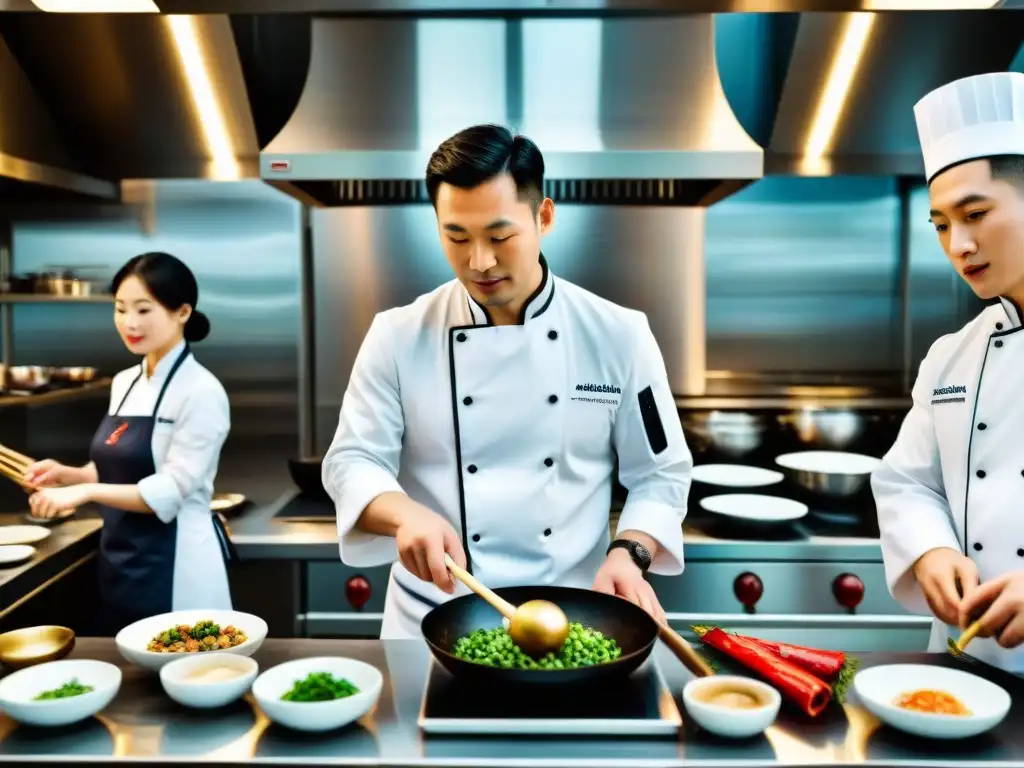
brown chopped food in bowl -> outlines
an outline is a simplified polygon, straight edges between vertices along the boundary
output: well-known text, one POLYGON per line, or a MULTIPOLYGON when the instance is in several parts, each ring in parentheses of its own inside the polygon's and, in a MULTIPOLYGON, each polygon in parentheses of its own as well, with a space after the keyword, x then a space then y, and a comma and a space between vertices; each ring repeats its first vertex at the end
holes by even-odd
POLYGON ((147 651, 161 653, 192 653, 225 649, 235 647, 245 642, 247 638, 244 632, 232 626, 221 627, 210 620, 198 621, 194 626, 182 625, 172 627, 154 637, 147 646, 147 651))

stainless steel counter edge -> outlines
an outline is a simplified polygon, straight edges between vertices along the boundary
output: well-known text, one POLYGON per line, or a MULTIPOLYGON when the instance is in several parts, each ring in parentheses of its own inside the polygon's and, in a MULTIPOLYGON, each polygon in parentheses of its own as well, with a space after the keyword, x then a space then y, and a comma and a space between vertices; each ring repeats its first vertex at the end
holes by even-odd
MULTIPOLYGON (((232 541, 243 559, 339 560, 337 532, 333 517, 328 515, 318 522, 297 522, 274 518, 288 503, 319 505, 330 504, 325 501, 300 499, 296 490, 287 490, 271 504, 252 508, 229 522, 232 541)), ((826 560, 849 562, 882 562, 878 539, 823 537, 787 541, 727 540, 711 538, 684 527, 685 556, 688 561, 705 561, 810 562, 826 560)))

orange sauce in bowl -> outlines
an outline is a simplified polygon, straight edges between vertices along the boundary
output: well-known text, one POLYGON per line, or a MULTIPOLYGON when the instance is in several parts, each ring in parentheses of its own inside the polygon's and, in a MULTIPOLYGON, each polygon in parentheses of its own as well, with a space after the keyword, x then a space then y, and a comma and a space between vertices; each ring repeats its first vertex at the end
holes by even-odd
POLYGON ((894 702, 895 706, 903 709, 925 713, 964 716, 968 716, 972 714, 968 708, 956 697, 944 691, 925 689, 921 689, 901 694, 894 702))

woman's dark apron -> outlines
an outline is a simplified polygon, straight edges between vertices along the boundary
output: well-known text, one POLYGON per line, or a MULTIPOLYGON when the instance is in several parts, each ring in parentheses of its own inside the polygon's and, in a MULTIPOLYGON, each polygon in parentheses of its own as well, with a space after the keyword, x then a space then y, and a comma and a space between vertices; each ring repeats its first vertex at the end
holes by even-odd
MULTIPOLYGON (((100 505, 103 527, 101 533, 98 569, 100 598, 94 629, 96 636, 112 636, 125 626, 143 618, 172 611, 177 532, 177 520, 165 524, 155 514, 131 512, 100 505)), ((103 419, 91 443, 90 457, 96 468, 99 484, 134 485, 157 472, 153 456, 152 440, 160 406, 170 383, 191 352, 187 344, 168 373, 151 414, 147 416, 121 416, 120 411, 142 374, 135 378, 114 412, 103 419)), ((230 561, 228 537, 218 517, 213 515, 214 528, 226 561, 230 561)))

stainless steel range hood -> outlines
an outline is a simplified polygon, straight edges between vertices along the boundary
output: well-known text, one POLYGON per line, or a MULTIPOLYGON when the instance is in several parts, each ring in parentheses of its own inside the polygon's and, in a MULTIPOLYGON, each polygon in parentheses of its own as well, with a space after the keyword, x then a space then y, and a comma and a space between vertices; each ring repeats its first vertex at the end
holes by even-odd
POLYGON ((46 109, 4 40, 0 37, 0 200, 5 204, 57 199, 117 199, 119 192, 118 185, 112 181, 87 175, 74 161, 50 114, 46 109))
POLYGON ((424 200, 422 180, 429 155, 442 139, 469 125, 483 121, 509 125, 536 141, 544 154, 549 184, 565 199, 707 206, 763 176, 763 150, 741 126, 724 94, 716 67, 714 17, 689 15, 653 18, 436 18, 313 18, 311 56, 305 88, 289 121, 260 155, 260 177, 310 203, 327 206, 372 200, 424 200))
POLYGON ((1008 70, 1024 40, 1024 12, 920 12, 874 14, 866 31, 863 52, 845 96, 828 150, 817 160, 806 160, 805 151, 831 69, 849 29, 850 15, 822 13, 801 14, 765 160, 767 175, 818 175, 865 174, 923 176, 924 171, 913 112, 914 103, 932 89, 956 79, 980 73, 1008 70))

